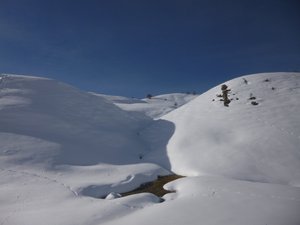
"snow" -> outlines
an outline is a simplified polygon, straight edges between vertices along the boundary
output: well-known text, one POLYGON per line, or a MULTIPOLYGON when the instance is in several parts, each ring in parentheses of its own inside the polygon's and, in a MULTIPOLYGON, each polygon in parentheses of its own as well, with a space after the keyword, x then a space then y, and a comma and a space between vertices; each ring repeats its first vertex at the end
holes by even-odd
POLYGON ((300 225, 300 116, 300 73, 266 73, 240 77, 224 83, 231 89, 230 97, 234 99, 226 108, 216 95, 221 93, 221 84, 199 96, 178 93, 155 96, 151 99, 137 99, 83 92, 71 86, 54 80, 30 76, 5 74, 0 77, 0 225, 34 225, 47 224, 55 225, 142 224, 166 224, 255 225, 265 224, 280 225, 300 225), (152 194, 146 193, 123 197, 119 193, 133 190, 143 183, 151 181, 160 175, 167 175, 173 172, 188 176, 166 184, 165 188, 177 192, 164 195, 162 204, 160 198, 152 194), (259 105, 252 105, 250 101, 257 101, 259 105), (256 100, 249 100, 251 95, 256 100))
POLYGON ((108 225, 131 224, 143 224, 147 225, 154 224, 162 224, 166 225, 179 224, 227 224, 238 225, 243 224, 247 225, 260 224, 270 224, 274 225, 291 224, 299 224, 299 210, 300 204, 299 193, 299 189, 285 186, 265 184, 241 181, 231 180, 218 177, 210 177, 203 176, 199 177, 186 178, 167 184, 167 188, 177 190, 177 194, 167 194, 167 201, 161 204, 157 204, 152 207, 148 207, 140 212, 131 214, 125 219, 123 218, 111 221, 108 225))
POLYGON ((111 192, 111 193, 107 195, 105 199, 107 200, 111 200, 122 197, 122 195, 118 193, 115 192, 111 192))
MULTIPOLYGON (((87 93, 82 92, 71 86, 52 80, 18 76, 5 77, 2 83, 1 100, 5 104, 1 104, 1 115, 0 119, 1 127, 1 132, 15 136, 10 138, 36 138, 38 143, 43 142, 47 147, 50 143, 54 143, 57 147, 57 155, 51 158, 53 164, 90 165, 99 162, 103 162, 116 164, 123 163, 133 163, 138 161, 138 155, 144 152, 144 147, 140 141, 136 138, 141 122, 128 113, 121 110, 117 107, 104 99, 87 93)), ((22 163, 34 160, 38 156, 37 151, 45 151, 53 155, 53 149, 42 148, 39 146, 25 152, 27 157, 23 159, 22 163)), ((20 155, 9 155, 7 160, 13 160, 12 157, 20 157, 20 155)))
POLYGON ((240 99, 231 101, 228 107, 224 107, 222 102, 216 100, 216 94, 221 92, 220 86, 215 87, 191 102, 162 118, 176 124, 175 132, 169 141, 167 148, 168 155, 172 164, 172 170, 180 174, 189 175, 199 175, 203 174, 220 175, 230 178, 260 182, 274 183, 300 186, 300 153, 299 149, 300 143, 300 118, 298 113, 300 109, 300 74, 287 74, 281 73, 269 74, 262 74, 242 77, 248 81, 246 85, 243 79, 239 78, 226 82, 232 93, 231 97, 240 99), (249 98, 252 92, 259 105, 255 106, 251 105, 249 98))
POLYGON ((164 115, 176 109, 197 97, 198 95, 194 94, 174 93, 155 96, 148 98, 143 99, 129 98, 118 96, 110 96, 98 94, 93 94, 104 97, 109 100, 122 109, 126 111, 143 113, 142 114, 155 119, 158 119, 164 115))

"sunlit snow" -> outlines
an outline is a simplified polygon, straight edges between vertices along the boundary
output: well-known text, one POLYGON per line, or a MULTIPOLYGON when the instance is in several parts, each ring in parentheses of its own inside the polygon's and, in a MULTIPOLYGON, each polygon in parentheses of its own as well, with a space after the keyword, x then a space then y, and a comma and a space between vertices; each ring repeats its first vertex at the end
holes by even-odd
POLYGON ((221 84, 201 95, 183 94, 178 93, 155 96, 150 99, 136 99, 84 92, 72 86, 53 80, 39 77, 2 74, 0 81, 0 225, 66 225, 129 224, 196 225, 200 224, 213 225, 300 225, 300 73, 266 73, 239 77, 225 83, 231 90, 229 107, 225 107, 221 99, 221 84), (147 193, 121 197, 119 193, 133 190, 143 183, 155 180, 157 176, 172 173, 188 176, 164 185, 166 189, 176 191, 164 196, 164 202, 157 196, 147 193))

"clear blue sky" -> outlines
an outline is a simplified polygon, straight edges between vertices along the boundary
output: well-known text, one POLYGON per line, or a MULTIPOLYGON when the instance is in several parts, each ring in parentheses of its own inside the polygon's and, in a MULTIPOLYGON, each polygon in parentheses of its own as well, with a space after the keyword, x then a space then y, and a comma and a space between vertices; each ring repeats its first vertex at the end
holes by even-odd
POLYGON ((143 97, 148 93, 154 94, 191 91, 202 92, 224 81, 241 75, 261 72, 284 71, 300 71, 300 0, 294 0, 102 0, 0 0, 0 73, 9 73, 26 74, 49 77, 69 83, 82 89, 117 95, 143 97))

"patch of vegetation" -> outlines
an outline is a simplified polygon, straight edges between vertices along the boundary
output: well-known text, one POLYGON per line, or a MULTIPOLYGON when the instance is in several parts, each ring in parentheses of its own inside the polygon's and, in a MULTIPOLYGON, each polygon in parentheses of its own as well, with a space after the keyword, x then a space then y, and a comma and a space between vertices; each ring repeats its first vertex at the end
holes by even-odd
POLYGON ((244 77, 243 79, 244 83, 247 84, 248 84, 248 82, 244 77))
POLYGON ((152 94, 148 94, 147 93, 146 98, 151 99, 152 99, 153 95, 152 94))
POLYGON ((221 86, 222 94, 217 94, 216 97, 221 98, 219 101, 223 101, 224 105, 224 106, 228 107, 230 102, 234 99, 229 99, 229 94, 230 96, 231 89, 228 89, 228 86, 225 84, 224 84, 221 86))
POLYGON ((126 192, 121 194, 122 197, 131 195, 135 194, 144 193, 151 193, 159 197, 161 197, 168 193, 172 193, 176 191, 169 191, 164 189, 163 186, 168 183, 177 179, 182 178, 183 178, 183 176, 172 174, 173 175, 163 176, 158 176, 158 178, 154 181, 142 184, 141 186, 136 189, 132 191, 126 192))
POLYGON ((257 98, 253 96, 253 93, 250 93, 250 96, 248 100, 255 100, 257 98))

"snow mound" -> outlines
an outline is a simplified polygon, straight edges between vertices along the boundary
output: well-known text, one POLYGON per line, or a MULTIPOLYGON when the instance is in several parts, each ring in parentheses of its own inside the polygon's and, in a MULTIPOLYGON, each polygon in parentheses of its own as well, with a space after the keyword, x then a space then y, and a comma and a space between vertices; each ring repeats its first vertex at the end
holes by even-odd
POLYGON ((231 91, 229 93, 230 102, 229 107, 225 107, 220 99, 221 85, 215 87, 178 109, 161 118, 174 123, 176 129, 167 146, 167 151, 173 172, 185 175, 197 175, 206 174, 224 176, 230 178, 253 181, 285 184, 300 186, 300 109, 300 73, 263 73, 236 78, 225 83, 231 91))
POLYGON ((29 164, 55 165, 60 164, 83 165, 89 165, 102 162, 107 163, 120 164, 138 162, 140 154, 144 152, 144 147, 137 134, 142 122, 129 113, 122 110, 104 98, 83 92, 69 85, 53 80, 43 78, 11 75, 1 75, 0 80, 0 140, 3 151, 0 152, 1 164, 5 162, 18 165, 23 164, 29 164))

